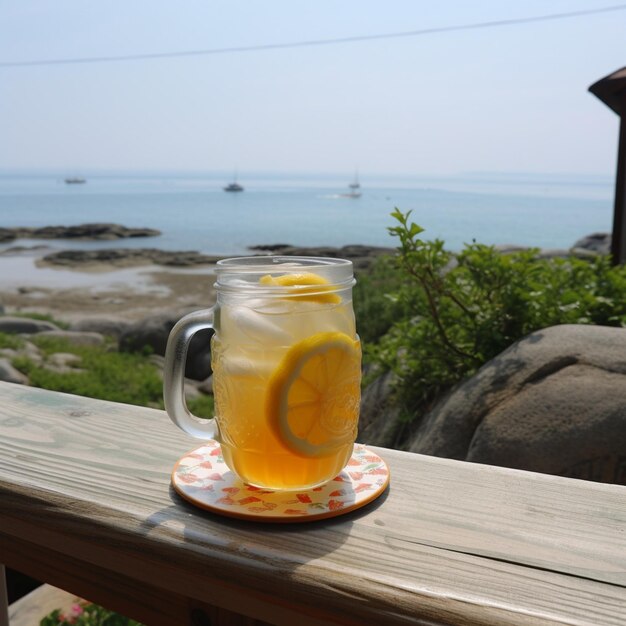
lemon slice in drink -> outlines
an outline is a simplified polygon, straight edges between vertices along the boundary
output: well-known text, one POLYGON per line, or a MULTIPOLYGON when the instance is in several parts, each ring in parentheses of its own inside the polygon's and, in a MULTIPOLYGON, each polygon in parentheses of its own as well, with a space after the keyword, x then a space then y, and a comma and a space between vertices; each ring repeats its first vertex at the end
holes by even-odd
POLYGON ((295 454, 306 457, 319 457, 332 454, 337 448, 353 442, 356 432, 359 413, 361 361, 360 343, 341 332, 321 332, 313 335, 293 345, 285 355, 271 376, 268 385, 266 405, 269 426, 285 447, 295 454))
POLYGON ((308 272, 303 273, 294 273, 277 276, 267 275, 262 276, 259 281, 260 285, 273 286, 300 287, 296 292, 300 300, 327 303, 338 303, 342 301, 337 293, 322 293, 331 289, 325 278, 316 274, 308 272))

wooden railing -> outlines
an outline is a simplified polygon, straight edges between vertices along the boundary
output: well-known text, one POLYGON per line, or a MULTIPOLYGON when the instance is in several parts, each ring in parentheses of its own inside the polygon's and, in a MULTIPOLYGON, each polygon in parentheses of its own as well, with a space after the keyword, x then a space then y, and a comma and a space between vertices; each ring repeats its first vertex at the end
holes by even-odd
POLYGON ((391 469, 391 486, 380 499, 357 512, 315 523, 270 526, 222 518, 197 509, 181 500, 170 487, 170 470, 178 457, 196 444, 176 429, 162 411, 94 400, 0 383, 0 563, 151 625, 281 624, 299 626, 330 624, 372 625, 427 624, 489 625, 578 624, 623 626, 626 622, 626 488, 380 449, 391 469))

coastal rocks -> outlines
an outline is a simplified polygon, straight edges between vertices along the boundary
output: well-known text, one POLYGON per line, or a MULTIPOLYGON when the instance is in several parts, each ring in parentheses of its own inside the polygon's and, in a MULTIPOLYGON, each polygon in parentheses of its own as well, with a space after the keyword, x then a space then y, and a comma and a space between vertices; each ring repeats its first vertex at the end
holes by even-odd
POLYGON ((573 250, 583 250, 602 255, 610 254, 612 233, 593 233, 582 238, 575 242, 573 246, 573 250))
POLYGON ((0 358, 0 381, 19 384, 28 384, 28 378, 12 366, 10 362, 7 358, 0 358))
POLYGON ((4 228, 0 228, 0 244, 7 243, 13 241, 17 238, 16 237, 14 233, 11 229, 4 228))
POLYGON ((84 371, 79 367, 82 360, 79 356, 71 353, 53 353, 47 357, 43 366, 47 370, 62 374, 69 373, 76 373, 84 371))
POLYGON ((90 346, 90 347, 103 345, 105 341, 104 335, 94 332, 63 330, 46 330, 38 333, 38 337, 44 337, 60 339, 66 341, 70 344, 76 346, 90 346))
POLYGON ((152 237, 162 234, 159 230, 147 228, 129 228, 115 223, 94 223, 72 226, 49 226, 38 228, 19 227, 15 228, 0 228, 0 244, 18 239, 73 239, 96 240, 113 240, 125 238, 144 237, 152 237))
MULTIPOLYGON (((148 348, 158 355, 164 356, 170 331, 182 315, 176 314, 164 314, 149 317, 131 325, 122 333, 119 339, 119 350, 125 352, 140 352, 148 348)), ((210 340, 214 331, 208 329, 197 332, 193 337, 189 345, 185 376, 198 381, 208 378, 211 374, 211 361, 210 340)))
POLYGON ((329 247, 325 246, 311 247, 298 247, 285 244, 272 244, 268 245, 258 245, 250 248, 252 251, 265 254, 292 256, 308 256, 342 258, 351 260, 354 266, 355 270, 363 270, 369 268, 374 261, 379 256, 393 254, 396 252, 394 248, 362 245, 348 245, 341 247, 329 247))
POLYGON ((626 484, 626 386, 626 329, 595 326, 562 325, 535 332, 513 345, 481 368, 477 374, 457 387, 424 418, 412 437, 409 448, 413 452, 605 482, 626 484))
POLYGON ((402 438, 403 431, 406 426, 406 422, 402 423, 399 419, 400 409, 392 404, 391 399, 393 380, 393 374, 388 371, 376 378, 368 385, 362 391, 357 441, 364 444, 393 448, 397 448, 402 438))
POLYGON ((107 318, 86 318, 70 323, 69 330, 80 332, 92 332, 117 338, 130 327, 130 323, 122 320, 118 320, 107 318))
POLYGON ((38 266, 58 266, 74 268, 86 268, 90 266, 107 265, 115 267, 127 267, 150 264, 154 264, 175 267, 189 267, 199 265, 215 264, 220 257, 211 256, 192 251, 168 251, 151 248, 130 249, 118 248, 109 249, 87 250, 65 250, 46 255, 38 261, 38 266))
POLYGON ((51 322, 27 318, 7 316, 2 316, 0 319, 0 332, 10 334, 31 334, 46 331, 57 331, 61 329, 51 322))

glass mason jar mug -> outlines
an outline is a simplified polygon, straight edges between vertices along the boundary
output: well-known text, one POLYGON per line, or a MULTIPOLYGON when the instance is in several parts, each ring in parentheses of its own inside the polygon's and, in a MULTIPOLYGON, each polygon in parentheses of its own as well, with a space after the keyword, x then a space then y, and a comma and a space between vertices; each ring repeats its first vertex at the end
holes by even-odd
POLYGON ((213 438, 220 442, 224 460, 231 470, 248 484, 274 490, 298 490, 316 487, 335 477, 350 460, 357 431, 360 398, 361 350, 356 330, 352 302, 353 271, 351 261, 331 258, 266 256, 223 259, 216 264, 217 303, 213 308, 184 316, 172 329, 166 350, 164 388, 165 405, 170 418, 187 433, 202 439, 213 438), (191 338, 197 331, 212 327, 215 331, 211 341, 215 419, 199 421, 186 407, 183 390, 186 354, 191 338))

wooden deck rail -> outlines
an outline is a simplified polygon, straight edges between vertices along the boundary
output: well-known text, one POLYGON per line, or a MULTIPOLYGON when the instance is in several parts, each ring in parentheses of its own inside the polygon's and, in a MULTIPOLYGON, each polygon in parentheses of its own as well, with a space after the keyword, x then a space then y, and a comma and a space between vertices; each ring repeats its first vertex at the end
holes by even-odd
POLYGON ((272 623, 299 626, 330 624, 371 625, 421 624, 488 625, 577 624, 623 626, 626 622, 626 488, 380 449, 392 472, 389 491, 366 508, 337 518, 308 524, 264 525, 218 517, 185 503, 169 487, 170 470, 178 457, 195 444, 171 424, 163 411, 93 400, 4 383, 0 385, 0 562, 153 626, 198 626, 272 623))

